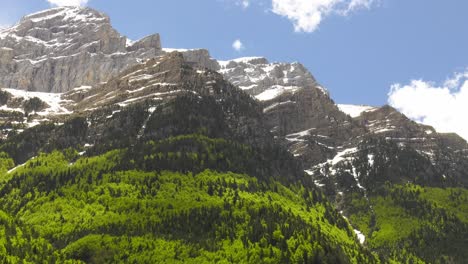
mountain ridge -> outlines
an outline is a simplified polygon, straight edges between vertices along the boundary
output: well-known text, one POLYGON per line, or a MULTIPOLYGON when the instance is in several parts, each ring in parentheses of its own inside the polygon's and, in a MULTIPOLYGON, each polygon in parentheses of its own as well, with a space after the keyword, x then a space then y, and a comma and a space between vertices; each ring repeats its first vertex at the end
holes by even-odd
MULTIPOLYGON (((347 115, 331 98, 327 90, 322 87, 305 67, 299 63, 270 63, 266 58, 258 57, 241 58, 228 61, 217 61, 212 58, 207 50, 174 50, 180 52, 186 61, 196 67, 205 68, 221 73, 226 79, 261 102, 267 123, 275 137, 282 138, 284 143, 295 156, 313 167, 340 152, 335 150, 356 147, 362 135, 380 136, 395 141, 407 141, 421 153, 432 155, 442 149, 455 148, 452 152, 467 153, 468 146, 465 141, 455 135, 439 134, 435 137, 430 137, 435 131, 432 127, 418 125, 387 106, 360 111, 347 115), (403 130, 407 131, 403 133, 392 133, 403 130), (427 138, 431 143, 424 143, 427 138)), ((163 58, 175 51, 171 49, 164 50, 161 46, 159 35, 151 35, 127 46, 127 40, 110 26, 110 19, 105 15, 90 8, 74 7, 62 7, 39 12, 25 17, 14 27, 2 31, 0 35, 0 44, 8 46, 12 35, 18 34, 28 37, 45 35, 35 29, 34 23, 44 23, 44 28, 53 29, 56 23, 68 25, 69 21, 80 21, 100 29, 111 32, 103 35, 92 35, 88 39, 98 38, 100 43, 106 43, 97 52, 102 54, 108 50, 126 54, 133 58, 135 52, 142 56, 163 58)), ((103 99, 110 94, 114 104, 127 104, 118 98, 127 98, 129 103, 138 98, 135 94, 147 97, 153 94, 141 87, 132 91, 125 88, 128 84, 120 91, 112 91, 115 82, 109 85, 107 81, 119 78, 118 73, 108 73, 114 77, 101 78, 95 89, 86 85, 87 77, 75 79, 77 89, 61 88, 70 90, 61 97, 60 102, 50 102, 60 106, 64 113, 74 108, 78 101, 88 100, 87 96, 103 99), (89 92, 105 89, 106 85, 111 89, 105 94, 89 94, 89 92)), ((135 62, 110 66, 116 58, 112 58, 106 64, 116 72, 121 72, 123 67, 127 68, 133 65, 145 65, 147 59, 137 58, 135 62)), ((146 82, 145 78, 151 79, 151 74, 123 81, 126 82, 146 82)), ((29 122, 36 124, 41 120, 55 119, 43 115, 29 122)), ((66 68, 70 68, 76 62, 66 61, 66 68)), ((0 80, 11 77, 0 72, 0 80)), ((20 113, 21 108, 11 108, 20 113)), ((63 48, 59 44, 58 53, 63 48)), ((84 27, 79 24, 74 28, 84 27)), ((91 54, 87 49, 84 54, 91 54)), ((21 67, 16 72, 23 72, 21 67)), ((101 67, 100 72, 107 71, 101 67)), ((19 82, 17 88, 22 88, 19 82)), ((159 82, 160 85, 169 83, 159 82)))
MULTIPOLYGON (((282 225, 275 236, 269 218, 267 231, 257 223, 250 223, 267 234, 264 244, 254 229, 247 239, 258 247, 271 245, 269 252, 260 250, 259 257, 269 254, 283 260, 293 258, 283 234, 300 241, 301 247, 310 248, 295 251, 297 263, 310 263, 310 254, 314 253, 314 260, 327 259, 331 263, 378 263, 378 259, 366 250, 377 253, 382 261, 415 261, 440 262, 464 259, 456 250, 466 245, 460 236, 468 230, 464 218, 453 213, 460 208, 468 182, 468 143, 456 135, 437 133, 434 128, 414 122, 390 106, 377 107, 338 105, 305 67, 299 63, 271 63, 263 57, 240 58, 228 61, 216 61, 206 49, 182 50, 162 48, 159 35, 151 35, 131 44, 112 27, 107 16, 91 9, 67 7, 53 9, 27 16, 12 28, 0 31, 0 84, 14 85, 0 92, 2 131, 4 138, 0 143, 0 159, 7 168, 0 190, 5 196, 7 220, 19 210, 28 214, 29 200, 24 202, 26 207, 11 203, 17 198, 16 187, 23 193, 35 192, 30 182, 36 182, 46 193, 61 190, 56 195, 67 197, 63 191, 70 186, 81 192, 91 188, 99 193, 100 184, 109 184, 113 194, 119 192, 111 186, 120 184, 118 173, 136 176, 130 170, 143 171, 148 179, 162 185, 167 184, 148 174, 172 172, 205 176, 204 169, 220 179, 226 177, 235 183, 230 187, 221 181, 204 186, 205 181, 194 180, 210 197, 216 193, 225 201, 225 213, 232 213, 237 196, 233 196, 239 177, 220 173, 245 174, 253 193, 242 193, 244 198, 265 191, 283 201, 283 186, 302 194, 304 200, 294 200, 310 209, 294 209, 299 224, 314 233, 326 226, 325 237, 314 235, 326 249, 327 255, 313 245, 317 241, 296 237, 301 232, 282 225), (440 244, 440 253, 408 244, 405 239, 419 243, 419 237, 436 237, 444 241, 443 232, 450 233, 457 242, 457 247, 447 248, 440 244), (387 219, 395 220, 384 207, 390 208, 406 219, 425 219, 423 226, 408 225, 407 236, 392 235, 394 223, 388 224, 387 219), (93 174, 93 167, 86 165, 89 160, 111 160, 112 168, 100 165, 98 175, 93 174), (315 208, 321 212, 317 219, 307 220, 307 211, 315 208), (53 71, 33 71, 33 69, 67 68, 52 79, 53 71), (60 174, 48 173, 48 163, 59 164, 60 174), (58 42, 56 50, 47 55, 48 41, 58 42), (421 190, 443 197, 433 202, 421 190), (338 233, 348 244, 339 245, 335 240, 338 233), (47 184, 39 178, 27 176, 26 172, 36 176, 44 174, 47 184), (429 211, 437 216, 434 221, 427 217, 429 211), (78 60, 70 59, 74 52, 80 54, 78 60), (81 22, 70 29, 69 21, 81 22), (447 203, 444 199, 454 199, 457 203, 447 203), (96 28, 92 34, 82 30, 96 28), (20 49, 12 51, 12 45, 19 45, 20 49), (90 71, 100 75, 89 78, 90 71), (44 41, 31 41, 37 37, 44 41)), ((98 249, 92 256, 86 256, 80 243, 109 242, 89 235, 97 230, 84 231, 85 236, 77 234, 57 238, 36 226, 62 255, 90 262, 101 253, 98 249), (67 239, 73 239, 73 244, 63 245, 67 239)), ((155 194, 156 189, 133 185, 134 181, 125 175, 125 183, 155 194)), ((274 206, 261 209, 275 219, 280 217, 274 206)), ((188 209, 196 217, 212 213, 188 209)), ((202 243, 197 246, 212 252, 217 250, 202 243)), ((177 188, 188 188, 185 183, 175 182, 177 188)), ((161 213, 161 218, 169 226, 167 215, 161 213)), ((139 227, 129 225, 132 232, 139 227)), ((98 227, 113 235, 107 228, 98 227)), ((180 217, 175 222, 185 223, 180 217)), ((293 214, 286 217, 292 222, 293 214)))

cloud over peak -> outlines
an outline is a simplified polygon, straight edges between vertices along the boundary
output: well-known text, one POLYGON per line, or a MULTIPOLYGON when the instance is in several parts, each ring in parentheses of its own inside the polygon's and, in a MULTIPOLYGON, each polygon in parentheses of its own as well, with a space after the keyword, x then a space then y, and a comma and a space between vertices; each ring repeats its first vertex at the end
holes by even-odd
POLYGON ((370 8, 374 0, 272 0, 272 12, 276 14, 287 18, 292 21, 296 32, 312 32, 316 30, 325 17, 334 14, 345 16, 351 12, 360 9, 366 9, 370 8))
POLYGON ((462 73, 458 73, 440 85, 434 83, 421 80, 414 80, 405 85, 397 84, 392 85, 389 95, 388 103, 412 119, 419 122, 432 126, 440 132, 454 132, 468 140, 468 122, 466 122, 466 113, 468 113, 468 71, 462 73))
POLYGON ((89 1, 90 0, 47 0, 51 5, 56 6, 82 6, 86 5, 89 1))

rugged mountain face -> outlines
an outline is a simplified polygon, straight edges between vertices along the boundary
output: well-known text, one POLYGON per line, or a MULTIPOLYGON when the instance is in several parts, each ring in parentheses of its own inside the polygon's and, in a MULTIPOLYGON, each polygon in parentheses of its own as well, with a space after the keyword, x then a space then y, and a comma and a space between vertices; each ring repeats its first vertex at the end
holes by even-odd
POLYGON ((285 139, 283 143, 287 145, 292 153, 303 160, 307 164, 315 164, 325 161, 335 147, 343 145, 354 136, 362 134, 363 128, 354 123, 352 119, 338 109, 328 93, 300 63, 269 63, 265 58, 244 58, 231 61, 220 62, 221 66, 220 72, 231 82, 253 96, 262 103, 266 120, 272 132, 279 138, 285 139))
POLYGON ((264 121, 262 105, 217 73, 205 68, 197 68, 180 53, 174 52, 147 61, 129 68, 100 86, 77 88, 61 96, 72 113, 64 117, 64 123, 46 122, 9 137, 0 144, 2 177, 6 181, 0 183, 2 227, 6 230, 6 239, 0 242, 7 249, 2 260, 12 262, 22 259, 32 262, 61 262, 98 263, 130 261, 140 263, 169 262, 217 263, 222 258, 238 263, 262 262, 268 259, 272 262, 335 263, 377 263, 377 257, 360 245, 349 224, 332 206, 304 173, 301 164, 285 149, 277 144, 264 121), (25 219, 14 228, 22 232, 11 232, 11 220, 25 219), (26 193, 34 193, 19 204, 14 202, 26 193), (92 201, 87 199, 88 194, 100 197, 92 201), (34 245, 38 245, 45 250, 35 252, 34 245), (288 241, 294 241, 295 248, 288 246, 288 241))
MULTIPOLYGON (((354 120, 359 124, 364 126, 367 132, 365 133, 360 141, 356 141, 362 148, 366 148, 372 158, 373 151, 380 151, 379 146, 369 142, 385 142, 394 146, 396 150, 403 152, 412 150, 414 155, 419 157, 420 163, 425 165, 421 166, 418 173, 413 172, 412 174, 424 174, 426 179, 423 184, 441 186, 467 186, 467 179, 465 171, 467 167, 467 157, 466 153, 468 146, 465 140, 454 134, 439 134, 432 127, 423 125, 410 120, 405 116, 390 106, 384 106, 380 108, 363 108, 361 113, 355 115, 354 120)), ((392 175, 401 175, 400 184, 404 181, 415 182, 417 177, 408 178, 402 174, 408 174, 409 170, 416 169, 413 167, 405 169, 402 162, 400 172, 392 175)), ((390 178, 382 177, 383 181, 390 178)))
MULTIPOLYGON (((0 94, 0 120, 3 139, 0 143, 0 162, 3 222, 16 221, 14 214, 26 220, 22 228, 39 232, 40 236, 27 243, 40 243, 62 261, 74 259, 99 263, 96 259, 117 256, 114 261, 125 259, 118 248, 109 249, 109 241, 123 238, 129 231, 135 241, 146 235, 142 225, 163 236, 145 237, 159 243, 180 243, 185 252, 165 252, 180 261, 215 261, 209 253, 229 255, 226 248, 234 247, 243 253, 231 259, 235 262, 254 262, 267 258, 285 263, 378 263, 378 259, 359 245, 349 223, 353 226, 361 244, 378 253, 381 261, 460 263, 466 258, 467 208, 463 207, 468 198, 468 143, 457 135, 437 133, 433 128, 416 123, 389 106, 377 107, 336 105, 328 93, 300 63, 271 63, 265 58, 242 58, 229 61, 215 61, 206 50, 163 49, 157 34, 132 43, 113 29, 107 16, 89 8, 64 7, 52 9, 24 17, 15 27, 0 31, 0 85, 4 87, 0 94), (68 233, 60 229, 61 224, 76 217, 59 209, 56 217, 49 209, 56 197, 77 202, 66 210, 79 212, 81 218, 87 218, 79 206, 84 203, 93 207, 93 214, 103 216, 96 226, 71 226, 68 233), (134 208, 112 207, 108 197, 95 203, 88 196, 102 196, 108 192, 117 204, 122 194, 134 208), (148 220, 136 223, 133 214, 146 215, 148 208, 158 208, 148 220), (54 232, 42 229, 44 219, 56 223, 54 232), (424 240, 437 241, 437 252, 424 244, 424 240), (210 197, 216 194, 225 204, 212 205, 210 197), (112 223, 110 215, 123 213, 126 218, 112 223), (134 203, 134 196, 144 200, 146 204, 134 203), (245 176, 218 175, 234 172, 245 176), (180 234, 171 234, 170 229, 181 230, 180 234), (41 212, 55 217, 50 219, 41 216, 41 212), (216 247, 205 244, 214 239, 216 247), (103 248, 88 248, 99 243, 103 248), (68 194, 76 192, 88 198, 68 194), (106 234, 98 239, 94 233, 106 234), (13 164, 25 164, 12 169, 13 164), (325 199, 331 201, 340 214, 325 199), (217 181, 206 180, 207 175, 217 181)), ((130 252, 138 246, 118 244, 130 252)), ((11 249, 19 244, 6 241, 11 249)), ((8 236, 23 241, 24 237, 8 236)))
POLYGON ((322 127, 327 126, 335 122, 342 122, 349 119, 336 106, 330 98, 327 91, 319 85, 309 72, 300 63, 269 63, 265 58, 247 58, 224 62, 221 62, 221 67, 220 72, 232 83, 252 95, 264 104, 264 112, 269 120, 274 132, 279 136, 283 136, 315 127, 322 127), (281 113, 286 116, 281 120, 281 113))
POLYGON ((460 248, 466 246, 467 242, 460 234, 466 234, 466 223, 456 217, 448 222, 439 222, 452 210, 444 206, 445 202, 441 201, 436 205, 424 195, 419 196, 414 187, 430 186, 423 191, 430 193, 444 193, 440 188, 453 187, 464 187, 456 191, 466 191, 468 162, 466 141, 455 135, 439 134, 431 127, 415 123, 388 105, 380 108, 364 106, 335 105, 328 94, 300 64, 269 63, 264 58, 245 58, 221 63, 220 72, 229 80, 262 102, 267 123, 274 134, 303 163, 312 179, 336 205, 342 214, 350 218, 359 236, 361 241, 384 256, 403 262, 410 260, 417 261, 459 263, 463 258, 457 253, 460 248), (439 239, 438 250, 427 250, 418 242, 420 237, 439 239), (409 223, 420 218, 421 226, 409 223), (443 246, 447 241, 453 241, 452 247, 443 246), (402 257, 403 248, 409 255, 402 257), (414 244, 401 246, 409 241, 414 244), (401 217, 407 222, 398 222, 401 217), (432 227, 439 226, 439 230, 432 227))
MULTIPOLYGON (((336 105, 324 88, 320 86, 310 73, 300 63, 269 63, 265 58, 243 58, 230 61, 220 62, 221 67, 220 72, 231 82, 253 96, 263 104, 266 121, 272 132, 286 144, 292 153, 304 161, 305 166, 312 168, 307 172, 320 178, 326 177, 323 166, 331 167, 340 166, 347 160, 351 159, 359 153, 358 147, 364 145, 371 140, 378 139, 394 144, 401 149, 410 148, 431 168, 421 168, 419 174, 426 174, 426 184, 462 184, 466 186, 467 178, 463 172, 467 160, 466 151, 468 147, 467 142, 455 135, 439 134, 431 127, 415 123, 391 107, 385 106, 380 108, 336 105), (447 166, 450 161, 458 166, 447 166)), ((404 177, 405 168, 401 168, 400 176, 393 176, 401 182, 414 181, 417 177, 404 177)), ((359 186, 359 176, 352 172, 356 179, 354 186, 359 186)))
POLYGON ((161 47, 159 35, 152 35, 133 43, 112 28, 109 17, 99 12, 89 8, 69 7, 60 7, 26 16, 14 27, 0 31, 0 86, 32 91, 61 93, 85 85, 96 85, 107 80, 129 66, 135 64, 144 59, 152 58, 161 52, 161 47))

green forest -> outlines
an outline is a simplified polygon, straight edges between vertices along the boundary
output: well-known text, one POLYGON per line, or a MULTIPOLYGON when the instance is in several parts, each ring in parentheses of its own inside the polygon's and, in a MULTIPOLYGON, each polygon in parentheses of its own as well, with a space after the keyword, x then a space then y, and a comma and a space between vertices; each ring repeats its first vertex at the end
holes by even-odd
POLYGON ((466 249, 468 228, 468 191, 464 188, 448 188, 426 187, 412 184, 398 185, 387 183, 381 193, 373 193, 367 197, 357 191, 344 198, 342 202, 347 204, 347 212, 353 225, 365 234, 367 247, 380 255, 384 259, 394 259, 404 263, 412 261, 408 263, 463 263, 468 257, 468 253, 466 249))
MULTIPOLYGON (((74 148, 40 155, 9 172, 14 162, 3 152, 1 161, 2 167, 0 204, 1 234, 0 247, 1 263, 379 263, 378 258, 359 244, 349 224, 325 199, 320 191, 306 188, 299 184, 284 185, 273 179, 258 179, 245 174, 229 172, 220 167, 218 171, 209 169, 197 172, 161 170, 155 166, 143 166, 139 163, 151 160, 151 164, 183 163, 187 162, 204 163, 214 159, 222 160, 230 154, 213 150, 205 159, 194 154, 148 151, 140 161, 126 160, 129 149, 114 150, 94 157, 81 157, 74 148)), ((147 149, 152 150, 163 142, 148 142, 147 149)), ((210 140, 200 136, 191 136, 195 141, 210 140)), ((175 144, 182 138, 167 139, 175 144)))

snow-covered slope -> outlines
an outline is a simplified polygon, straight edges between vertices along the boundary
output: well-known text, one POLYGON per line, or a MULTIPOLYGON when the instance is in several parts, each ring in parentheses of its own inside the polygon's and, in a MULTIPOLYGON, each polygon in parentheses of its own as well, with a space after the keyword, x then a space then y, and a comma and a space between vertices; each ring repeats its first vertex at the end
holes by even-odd
POLYGON ((25 129, 33 127, 45 122, 50 122, 59 123, 73 113, 70 109, 74 103, 72 100, 65 99, 64 95, 59 93, 54 93, 32 92, 8 88, 1 89, 2 99, 2 105, 0 105, 0 138, 6 138, 13 130, 13 134, 21 132, 25 129), (40 99, 40 104, 36 104, 36 109, 31 109, 25 108, 27 104, 31 105, 30 100, 34 98, 40 99))
MULTIPOLYGON (((41 116, 57 115, 64 114, 68 114, 73 113, 65 107, 72 102, 69 100, 63 99, 63 95, 58 93, 54 93, 32 92, 15 89, 11 89, 5 88, 1 90, 3 90, 9 93, 13 96, 13 99, 29 100, 35 97, 38 98, 46 104, 46 107, 42 110, 36 113, 41 116)), ((0 110, 16 111, 20 112, 24 112, 22 107, 11 108, 7 105, 0 106, 0 110)))
POLYGON ((377 108, 369 106, 361 105, 357 105, 341 104, 337 104, 338 108, 343 112, 354 118, 359 116, 364 112, 373 111, 377 109, 377 108))

